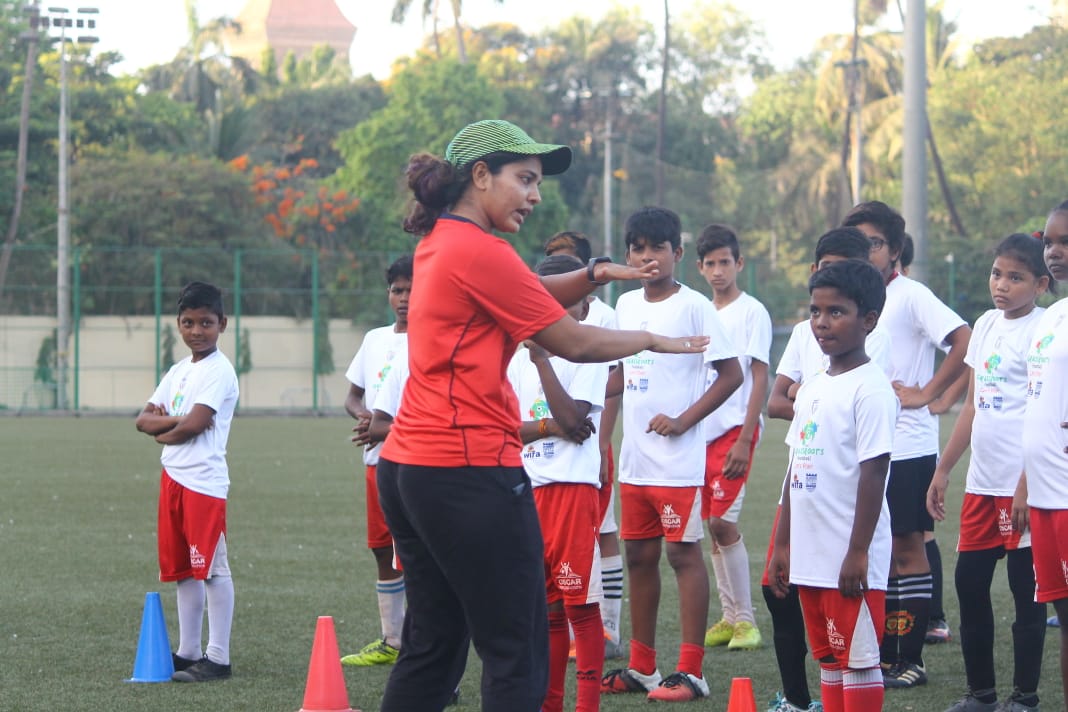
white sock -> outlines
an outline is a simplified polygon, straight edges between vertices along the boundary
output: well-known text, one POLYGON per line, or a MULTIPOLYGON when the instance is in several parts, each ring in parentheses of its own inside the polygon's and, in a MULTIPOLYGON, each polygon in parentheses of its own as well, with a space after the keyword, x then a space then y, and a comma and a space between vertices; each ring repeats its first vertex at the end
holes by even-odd
POLYGON ((206 656, 213 662, 224 665, 230 665, 229 646, 234 607, 234 589, 232 578, 228 576, 214 576, 206 581, 206 593, 208 616, 208 642, 206 656))
POLYGON ((177 606, 179 629, 179 643, 177 653, 180 657, 190 660, 199 660, 203 655, 201 640, 205 602, 205 588, 204 581, 191 578, 187 578, 177 582, 177 606))
POLYGON ((737 619, 736 605, 732 590, 731 581, 727 570, 722 548, 713 541, 713 549, 710 555, 711 562, 722 611, 722 619, 733 625, 737 619))
POLYGON ((376 586, 382 633, 386 643, 395 648, 400 649, 401 634, 404 618, 405 588, 404 575, 396 579, 386 580, 378 580, 376 586))
POLYGON ((621 554, 601 558, 602 579, 604 598, 600 606, 602 623, 612 642, 618 644, 620 640, 620 620, 624 574, 621 554))
POLYGON ((755 625, 755 620, 751 595, 749 561, 744 539, 740 536, 737 542, 728 546, 719 546, 723 558, 724 570, 728 579, 735 612, 735 622, 745 621, 755 625))

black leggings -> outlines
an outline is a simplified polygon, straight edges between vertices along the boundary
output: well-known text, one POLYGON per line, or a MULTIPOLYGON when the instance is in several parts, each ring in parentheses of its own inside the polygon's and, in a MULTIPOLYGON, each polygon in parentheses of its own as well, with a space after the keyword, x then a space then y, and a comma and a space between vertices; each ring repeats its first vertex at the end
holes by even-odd
POLYGON ((407 603, 400 654, 386 685, 381 712, 440 712, 452 694, 467 653, 468 633, 483 663, 482 706, 483 712, 538 712, 548 685, 548 626, 543 565, 543 543, 529 479, 521 467, 438 468, 397 464, 381 458, 377 471, 379 498, 404 572, 407 603))
POLYGON ((994 572, 998 559, 1007 558, 1007 575, 1015 606, 1015 620, 1012 626, 1014 661, 1014 686, 1024 693, 1036 693, 1040 675, 1045 633, 1046 605, 1034 602, 1035 582, 1031 548, 1006 551, 1000 547, 985 550, 959 552, 954 578, 960 606, 960 636, 968 685, 973 690, 987 690, 995 687, 994 647, 995 623, 990 591, 994 572))

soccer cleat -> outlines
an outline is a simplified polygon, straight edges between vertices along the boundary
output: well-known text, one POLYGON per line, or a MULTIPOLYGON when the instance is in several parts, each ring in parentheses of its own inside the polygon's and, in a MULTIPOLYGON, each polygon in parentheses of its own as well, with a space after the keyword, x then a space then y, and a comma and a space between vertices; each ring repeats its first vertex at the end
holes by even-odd
POLYGON ((762 641, 762 637, 758 628, 754 625, 746 621, 739 621, 733 628, 733 635, 727 646, 728 650, 752 650, 761 647, 762 641))
POLYGON ((1047 618, 1046 625, 1049 627, 1060 627, 1059 616, 1055 615, 1047 618))
POLYGON ((190 659, 180 656, 176 653, 172 653, 172 662, 174 671, 180 671, 185 670, 200 661, 196 659, 190 659))
POLYGON ((969 689, 964 696, 944 712, 996 712, 1002 708, 996 700, 996 692, 995 695, 995 701, 989 703, 983 702, 976 697, 970 689, 969 689))
POLYGON ((676 702, 683 702, 695 700, 709 696, 709 688, 706 680, 702 677, 698 677, 688 673, 677 671, 662 680, 658 686, 649 692, 647 699, 651 701, 676 702))
POLYGON ((916 687, 927 684, 927 678, 925 666, 906 662, 901 662, 889 670, 883 672, 884 687, 888 689, 899 689, 916 687))
POLYGON ((1036 693, 1024 694, 1019 691, 1018 688, 1014 688, 1012 695, 997 708, 997 712, 1039 712, 1039 701, 1036 693))
POLYGON ((216 663, 205 657, 183 670, 177 671, 171 677, 172 681, 179 682, 208 682, 229 679, 232 675, 231 665, 216 663))
MULTIPOLYGON (((781 693, 777 692, 775 697, 769 703, 767 712, 805 712, 816 709, 812 706, 820 704, 814 701, 807 709, 796 706, 789 702, 781 693)), ((822 712, 822 706, 820 706, 817 712, 822 712)))
POLYGON ((661 683, 662 677, 658 670, 654 670, 652 674, 646 675, 629 668, 622 668, 612 670, 603 676, 601 683, 601 694, 608 694, 642 692, 648 693, 661 683))
POLYGON ((706 631, 704 643, 706 647, 715 647, 729 644, 734 634, 735 627, 725 620, 722 619, 706 631))
POLYGON ((383 638, 367 645, 357 653, 344 656, 340 659, 341 664, 351 666, 363 666, 390 665, 395 663, 399 654, 399 650, 388 644, 383 638))
POLYGON ((952 636, 950 629, 947 623, 944 619, 930 619, 927 629, 925 639, 925 644, 936 644, 946 642, 950 640, 952 636))

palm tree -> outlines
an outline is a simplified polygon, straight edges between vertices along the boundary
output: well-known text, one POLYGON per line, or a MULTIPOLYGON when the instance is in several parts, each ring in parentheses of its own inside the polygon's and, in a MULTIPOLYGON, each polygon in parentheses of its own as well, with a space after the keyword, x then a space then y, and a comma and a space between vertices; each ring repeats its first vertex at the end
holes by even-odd
MULTIPOLYGON (((449 0, 452 12, 454 28, 456 35, 458 58, 461 63, 466 63, 467 57, 462 24, 460 19, 462 10, 462 0, 449 0)), ((440 0, 423 0, 422 11, 422 18, 424 22, 429 18, 432 22, 433 34, 436 56, 441 57, 441 45, 438 30, 438 13, 440 0)), ((393 22, 398 24, 403 23, 412 5, 412 0, 395 0, 391 18, 393 22)), ((504 0, 494 0, 502 5, 504 0)))

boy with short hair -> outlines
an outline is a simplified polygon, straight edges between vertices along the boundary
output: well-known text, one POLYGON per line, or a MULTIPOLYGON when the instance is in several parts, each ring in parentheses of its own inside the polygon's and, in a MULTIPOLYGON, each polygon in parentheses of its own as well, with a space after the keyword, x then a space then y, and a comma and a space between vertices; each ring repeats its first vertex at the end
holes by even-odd
MULTIPOLYGON (((574 629, 577 687, 576 711, 595 712, 599 709, 599 686, 606 652, 599 604, 603 598, 598 537, 600 520, 599 496, 601 459, 592 419, 603 408, 609 369, 606 363, 576 364, 550 354, 533 342, 526 342, 509 363, 507 374, 518 399, 524 468, 530 478, 544 541, 549 630, 549 686, 541 708, 545 712, 562 712, 569 647, 569 625, 574 629)), ((542 260, 536 271, 541 277, 572 272, 585 264, 568 255, 554 255, 542 260)), ((589 302, 584 298, 566 309, 571 317, 581 322, 588 314, 589 302)))
POLYGON ((175 670, 171 679, 178 682, 205 682, 231 678, 229 646, 234 604, 234 590, 226 547, 226 508, 229 480, 225 455, 229 431, 239 392, 237 375, 229 359, 217 349, 217 341, 227 326, 221 290, 204 282, 191 282, 182 289, 178 301, 178 330, 192 354, 175 364, 166 374, 135 421, 136 428, 163 444, 157 539, 161 581, 176 581, 179 630, 179 649, 171 655, 175 670), (208 613, 208 645, 203 652, 201 638, 205 605, 208 613))
MULTIPOLYGON (((604 408, 593 420, 597 431, 601 455, 601 471, 600 508, 603 513, 600 528, 601 572, 604 596, 600 607, 605 636, 605 659, 622 658, 620 622, 624 574, 614 503, 614 486, 615 463, 612 440, 619 411, 621 396, 617 390, 605 394, 604 408)), ((588 238, 580 232, 562 231, 555 234, 544 244, 545 255, 572 255, 583 264, 588 264, 592 257, 592 249, 588 238)), ((595 295, 589 295, 589 313, 582 322, 606 328, 617 328, 614 309, 595 295)), ((612 362, 609 369, 616 369, 619 362, 612 362)))
POLYGON ((352 441, 363 446, 363 460, 365 465, 367 545, 375 557, 378 573, 376 587, 382 636, 357 652, 341 657, 342 664, 356 666, 388 665, 396 661, 399 651, 404 615, 405 588, 403 573, 393 568, 393 542, 378 501, 376 471, 381 442, 373 438, 369 429, 374 402, 390 370, 407 359, 408 300, 411 292, 413 263, 411 255, 404 255, 392 263, 386 271, 389 305, 395 316, 395 324, 369 330, 346 372, 350 386, 344 408, 356 421, 352 441))
POLYGON ((896 429, 887 492, 892 521, 893 556, 886 600, 887 631, 883 639, 882 657, 886 687, 905 688, 926 684, 927 676, 922 654, 930 616, 933 586, 932 570, 924 540, 924 531, 934 531, 934 521, 926 507, 926 493, 933 477, 939 451, 938 418, 926 407, 954 384, 964 369, 964 362, 971 331, 966 322, 922 284, 899 273, 896 266, 904 248, 905 222, 899 213, 882 202, 872 201, 857 205, 846 215, 842 225, 856 227, 871 240, 870 262, 880 271, 886 287, 886 305, 881 322, 893 341, 891 380, 902 407, 896 429), (936 350, 949 347, 939 369, 934 368, 936 350))
MULTIPOLYGON (((803 617, 796 587, 790 586, 788 595, 781 599, 772 592, 766 566, 762 581, 762 594, 772 621, 774 646, 782 684, 782 693, 777 695, 768 712, 800 712, 823 709, 820 701, 812 699, 807 680, 806 665, 807 647, 803 617)), ((814 336, 810 319, 795 324, 779 362, 767 406, 768 417, 792 421, 794 416, 794 401, 797 391, 804 382, 827 370, 829 359, 814 336)), ((835 262, 851 259, 867 260, 871 251, 871 243, 865 235, 855 228, 834 228, 818 238, 811 267, 812 273, 835 262)), ((890 369, 890 343, 886 332, 878 324, 865 340, 865 350, 869 357, 888 374, 890 369)), ((768 561, 772 552, 776 531, 773 525, 767 553, 768 561)))
POLYGON ((737 524, 743 502, 753 454, 761 432, 761 417, 768 386, 768 364, 772 333, 771 320, 765 306, 738 287, 738 276, 744 265, 737 236, 729 226, 712 224, 704 228, 696 243, 698 269, 713 290, 713 305, 732 340, 743 370, 743 384, 730 398, 703 421, 706 455, 705 483, 702 499, 702 517, 707 523, 711 539, 711 560, 722 609, 722 618, 705 633, 705 646, 727 645, 728 650, 747 650, 761 646, 761 634, 756 626, 751 596, 748 552, 737 524))
POLYGON ((894 391, 883 370, 869 360, 864 347, 867 334, 874 328, 885 301, 885 289, 873 265, 856 259, 832 264, 814 273, 810 281, 811 328, 825 353, 830 357, 829 369, 802 383, 795 402, 795 415, 785 439, 792 453, 768 576, 776 596, 787 597, 791 584, 798 586, 808 636, 821 669, 821 690, 824 709, 839 712, 865 712, 881 709, 884 693, 878 648, 884 625, 886 584, 890 562, 890 516, 884 495, 898 407, 894 391))
POLYGON ((629 216, 624 229, 628 264, 639 267, 654 262, 660 271, 656 279, 642 281, 643 289, 624 293, 616 303, 617 321, 621 329, 649 329, 669 335, 704 334, 711 338, 704 354, 676 356, 642 352, 624 360, 620 377, 624 382, 623 435, 620 458, 621 537, 625 543, 631 606, 632 636, 628 667, 608 672, 602 680, 602 693, 645 692, 650 700, 686 701, 708 696, 708 685, 702 673, 704 631, 707 625, 709 581, 702 554, 701 493, 704 482, 704 439, 699 423, 743 383, 741 368, 713 305, 704 296, 674 280, 674 268, 683 256, 680 219, 672 210, 648 206, 629 216), (679 588, 681 647, 675 672, 663 679, 657 668, 655 644, 660 585, 659 564, 662 540, 666 540, 667 555, 679 588), (708 386, 708 367, 715 368, 718 377, 708 386))

